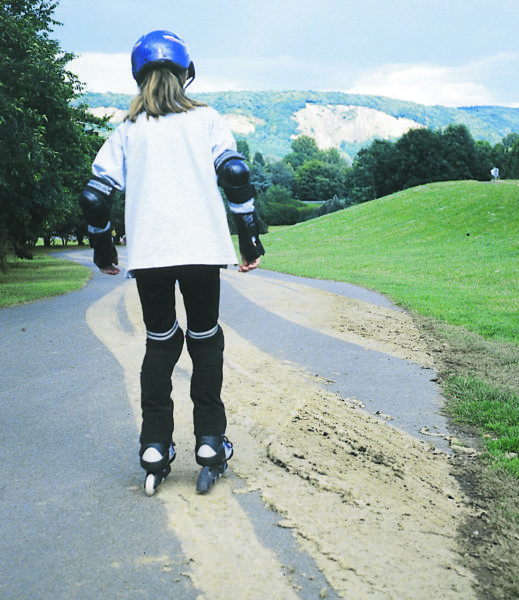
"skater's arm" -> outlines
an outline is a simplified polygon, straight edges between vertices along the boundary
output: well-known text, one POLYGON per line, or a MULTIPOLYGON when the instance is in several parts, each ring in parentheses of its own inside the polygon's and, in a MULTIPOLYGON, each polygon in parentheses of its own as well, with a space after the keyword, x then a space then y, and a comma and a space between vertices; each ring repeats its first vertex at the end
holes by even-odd
POLYGON ((92 177, 81 194, 79 202, 88 224, 90 242, 94 252, 94 262, 103 273, 114 275, 119 273, 117 252, 112 241, 110 217, 111 207, 116 190, 125 191, 125 166, 123 147, 123 141, 127 125, 123 122, 104 144, 99 151, 92 166, 92 177))
POLYGON ((242 261, 242 263, 239 268, 239 272, 246 272, 254 269, 258 267, 261 260, 261 256, 266 253, 259 238, 259 228, 256 210, 251 212, 247 213, 234 213, 234 217, 238 232, 239 245, 242 261))
POLYGON ((124 133, 126 123, 122 124, 101 147, 92 165, 92 176, 80 198, 80 204, 90 227, 104 230, 109 222, 112 202, 116 191, 125 192, 125 162, 123 148, 124 133))
POLYGON ((119 274, 117 252, 112 241, 111 226, 109 218, 112 200, 115 190, 110 181, 95 176, 88 182, 79 199, 79 203, 88 223, 88 228, 91 245, 94 251, 93 261, 103 273, 113 275, 119 274))
POLYGON ((259 266, 261 258, 265 251, 259 237, 259 224, 257 215, 254 205, 255 189, 250 180, 250 173, 242 155, 234 150, 230 149, 223 152, 215 161, 215 167, 218 177, 218 183, 223 189, 228 200, 230 209, 233 214, 238 233, 240 251, 242 259, 242 263, 239 268, 240 272, 246 272, 254 269, 259 266))
POLYGON ((99 233, 92 233, 89 227, 91 243, 94 251, 94 262, 102 273, 110 275, 116 275, 121 272, 118 266, 118 252, 113 244, 110 223, 108 225, 108 229, 99 233))

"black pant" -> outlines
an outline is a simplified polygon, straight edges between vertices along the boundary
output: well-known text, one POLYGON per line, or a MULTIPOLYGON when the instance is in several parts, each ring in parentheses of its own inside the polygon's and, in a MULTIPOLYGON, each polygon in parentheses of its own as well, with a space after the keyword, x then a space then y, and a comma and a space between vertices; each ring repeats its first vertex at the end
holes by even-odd
POLYGON ((171 376, 182 351, 184 336, 177 322, 175 304, 175 288, 177 280, 182 294, 187 317, 186 343, 193 365, 190 391, 193 404, 193 415, 195 436, 224 434, 226 427, 225 409, 221 397, 224 338, 222 329, 218 324, 220 289, 220 266, 189 265, 184 266, 137 270, 133 271, 140 299, 147 336, 146 349, 141 371, 141 389, 142 425, 140 440, 141 445, 158 442, 167 444, 171 442, 174 426, 171 376))

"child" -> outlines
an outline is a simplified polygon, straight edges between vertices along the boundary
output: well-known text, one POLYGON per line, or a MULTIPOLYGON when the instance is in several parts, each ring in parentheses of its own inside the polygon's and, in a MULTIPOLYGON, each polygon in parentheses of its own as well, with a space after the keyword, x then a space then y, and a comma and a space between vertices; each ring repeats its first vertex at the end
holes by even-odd
POLYGON ((128 271, 136 280, 146 331, 146 349, 141 372, 142 427, 140 437, 140 462, 147 473, 145 487, 149 496, 170 471, 170 464, 175 457, 173 434, 172 372, 183 348, 184 334, 176 320, 175 287, 178 281, 187 316, 186 344, 193 364, 190 392, 194 407, 195 458, 202 467, 196 490, 205 493, 225 469, 234 449, 226 437, 226 413, 221 397, 224 336, 218 322, 220 290, 220 267, 238 263, 227 224, 225 208, 218 187, 223 187, 236 222, 242 261, 238 271, 246 272, 256 268, 264 251, 260 238, 254 203, 255 190, 250 182, 248 169, 229 129, 217 111, 186 96, 185 89, 194 78, 195 69, 184 41, 170 31, 158 30, 142 36, 134 46, 131 58, 133 75, 141 90, 130 107, 128 116, 101 148, 93 164, 93 176, 82 193, 80 203, 89 224, 95 263, 104 274, 119 274, 117 254, 112 242, 109 218, 111 198, 115 190, 125 191, 125 218, 128 253, 128 271))

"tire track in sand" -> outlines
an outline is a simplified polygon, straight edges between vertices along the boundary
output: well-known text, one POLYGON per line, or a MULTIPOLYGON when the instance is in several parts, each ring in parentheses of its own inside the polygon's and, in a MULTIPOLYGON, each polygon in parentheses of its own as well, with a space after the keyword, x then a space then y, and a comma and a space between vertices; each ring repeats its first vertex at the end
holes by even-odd
MULTIPOLYGON (((228 409, 229 435, 238 449, 230 464, 231 475, 219 483, 208 497, 195 496, 194 487, 198 470, 194 462, 189 389, 189 359, 184 352, 173 378, 178 456, 172 474, 156 496, 166 506, 169 522, 190 563, 192 581, 205 598, 264 598, 267 584, 270 597, 283 599, 298 598, 297 592, 285 576, 277 556, 261 544, 234 494, 258 489, 265 502, 285 518, 281 524, 294 530, 302 546, 308 551, 339 596, 346 598, 475 598, 472 575, 462 567, 457 548, 456 529, 468 512, 466 501, 451 475, 448 456, 363 412, 354 401, 327 392, 299 368, 260 352, 223 322, 226 338, 226 352, 223 395, 228 409), (246 488, 234 484, 233 473, 246 482, 246 488)), ((137 423, 140 423, 138 376, 145 341, 134 285, 120 286, 90 308, 87 316, 88 324, 124 367, 128 393, 137 423), (132 327, 125 327, 115 318, 122 304, 132 327)), ((304 306, 305 286, 299 286, 280 302, 269 303, 269 309, 283 315, 291 294, 297 294, 299 307, 304 306)), ((279 286, 262 281, 262 300, 279 296, 279 286)), ((240 292, 253 294, 258 303, 256 283, 240 276, 240 292)), ((297 318, 307 327, 314 322, 311 313, 306 319, 303 312, 297 318)), ((232 283, 237 275, 225 272, 224 277, 232 283)))
MULTIPOLYGON (((181 544, 185 556, 190 565, 189 575, 193 584, 202 593, 201 598, 264 598, 266 581, 273 598, 297 599, 297 595, 293 590, 273 552, 263 547, 256 537, 253 526, 235 496, 228 478, 222 479, 211 491, 210 496, 195 495, 195 484, 199 469, 194 460, 194 440, 191 421, 191 402, 189 398, 189 358, 184 350, 174 376, 175 418, 175 439, 178 453, 171 475, 161 486, 152 501, 161 501, 167 510, 168 524, 181 544)), ((127 392, 136 423, 140 429, 140 401, 139 376, 144 347, 145 332, 141 322, 140 309, 135 287, 131 284, 123 284, 90 307, 87 313, 87 323, 94 333, 109 349, 124 369, 127 392), (123 326, 118 316, 129 319, 123 326)), ((145 492, 139 486, 139 493, 145 492)))

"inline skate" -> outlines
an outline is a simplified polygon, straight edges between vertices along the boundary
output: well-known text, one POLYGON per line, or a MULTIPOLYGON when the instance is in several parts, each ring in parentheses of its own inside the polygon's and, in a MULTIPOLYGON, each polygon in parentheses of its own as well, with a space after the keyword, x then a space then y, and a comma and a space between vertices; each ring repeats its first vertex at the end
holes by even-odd
POLYGON ((141 466, 146 472, 144 487, 147 496, 152 496, 163 480, 168 476, 171 471, 171 464, 176 457, 176 453, 174 444, 173 442, 168 446, 160 443, 148 444, 142 446, 140 452, 140 462, 141 466))
POLYGON ((199 493, 207 493, 216 481, 226 470, 228 465, 227 462, 233 455, 233 444, 223 435, 217 436, 202 436, 198 438, 195 451, 196 461, 202 468, 197 481, 196 490, 199 493))

